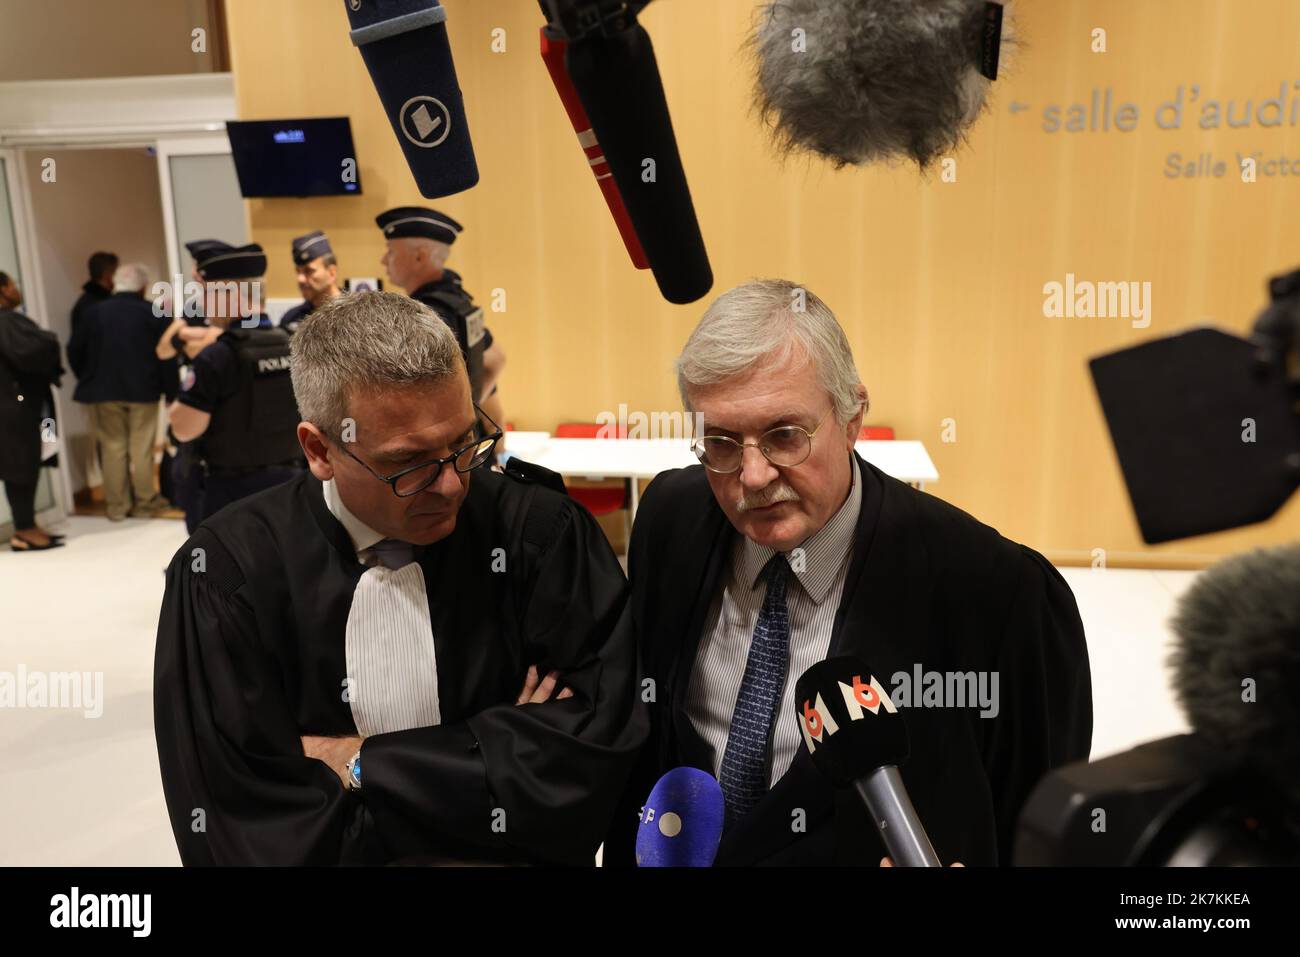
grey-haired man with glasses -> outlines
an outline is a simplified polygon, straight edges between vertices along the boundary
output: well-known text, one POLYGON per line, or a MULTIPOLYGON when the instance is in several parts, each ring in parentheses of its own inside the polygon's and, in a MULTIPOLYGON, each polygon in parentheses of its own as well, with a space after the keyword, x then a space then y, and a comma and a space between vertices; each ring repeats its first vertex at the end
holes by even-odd
POLYGON ((625 577, 592 516, 553 487, 555 475, 514 461, 505 475, 489 467, 502 431, 480 426, 460 348, 451 330, 428 307, 401 295, 370 292, 336 297, 303 321, 292 342, 292 382, 301 417, 297 434, 310 470, 291 482, 243 500, 205 521, 172 560, 159 624, 155 672, 155 724, 165 796, 182 860, 187 864, 372 864, 399 861, 591 864, 644 733, 625 577))
POLYGON ((868 401, 846 336, 829 308, 813 292, 785 280, 761 280, 725 292, 709 306, 676 362, 681 399, 704 427, 692 444, 700 465, 658 475, 642 498, 628 554, 633 616, 643 659, 643 684, 655 688, 650 735, 605 845, 606 865, 631 863, 640 805, 661 773, 685 764, 710 772, 722 786, 726 821, 716 863, 725 865, 842 864, 877 866, 885 852, 876 829, 854 792, 832 788, 812 764, 796 719, 795 682, 806 669, 832 655, 855 655, 866 661, 904 715, 912 750, 901 774, 936 851, 946 863, 1008 863, 1017 814, 1033 784, 1052 766, 1088 757, 1092 720, 1088 655, 1074 597, 1057 571, 1037 552, 1006 539, 957 508, 883 474, 854 451, 868 401), (963 675, 994 689, 991 701, 956 700, 918 688, 904 700, 902 684, 921 674, 963 675))

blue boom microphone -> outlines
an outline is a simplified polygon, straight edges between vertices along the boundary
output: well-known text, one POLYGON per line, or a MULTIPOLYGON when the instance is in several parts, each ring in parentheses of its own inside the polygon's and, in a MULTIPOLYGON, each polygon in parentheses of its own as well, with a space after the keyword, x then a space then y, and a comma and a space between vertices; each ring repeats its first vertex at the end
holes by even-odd
POLYGON ((907 728, 887 694, 864 662, 853 656, 840 656, 821 661, 805 671, 796 684, 795 705, 800 728, 814 765, 836 787, 852 786, 867 808, 894 863, 900 866, 942 866, 917 816, 898 771, 908 756, 907 728))
POLYGON ((654 786, 642 810, 636 845, 636 860, 639 867, 709 867, 714 863, 722 833, 725 810, 722 788, 712 775, 693 767, 678 767, 664 774, 654 786))
POLYGON ((441 197, 467 190, 478 183, 479 177, 447 33, 445 10, 437 0, 344 0, 350 21, 352 42, 360 51, 420 193, 427 198, 441 197))

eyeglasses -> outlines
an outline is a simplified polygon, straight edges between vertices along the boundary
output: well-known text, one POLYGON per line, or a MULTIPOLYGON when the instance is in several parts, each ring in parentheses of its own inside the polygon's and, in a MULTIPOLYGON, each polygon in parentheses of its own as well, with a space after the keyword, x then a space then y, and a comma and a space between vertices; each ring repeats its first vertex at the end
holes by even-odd
POLYGON ((708 435, 697 438, 692 443, 692 449, 701 463, 711 471, 725 474, 734 472, 742 466, 744 448, 756 447, 772 465, 780 467, 791 467, 799 465, 808 458, 812 450, 812 440, 832 410, 828 409, 811 432, 799 426, 781 426, 765 432, 756 443, 740 443, 726 436, 708 435))
POLYGON ((491 460, 496 444, 503 437, 503 433, 494 421, 475 404, 474 410, 491 424, 494 431, 455 451, 451 455, 417 464, 387 476, 380 475, 358 457, 342 442, 337 443, 342 450, 360 464, 377 479, 390 485, 397 497, 411 497, 429 486, 439 477, 443 464, 452 463, 456 472, 464 474, 480 467, 491 460))

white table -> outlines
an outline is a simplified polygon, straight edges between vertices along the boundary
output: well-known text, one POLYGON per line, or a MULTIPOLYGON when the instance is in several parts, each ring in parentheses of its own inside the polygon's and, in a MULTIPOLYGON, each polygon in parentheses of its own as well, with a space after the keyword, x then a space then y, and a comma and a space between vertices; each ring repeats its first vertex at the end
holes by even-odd
MULTIPOLYGON (((666 470, 699 464, 690 447, 690 440, 682 438, 636 439, 557 438, 545 432, 506 432, 505 443, 508 452, 567 477, 600 480, 613 478, 630 480, 631 495, 629 509, 633 520, 639 503, 639 480, 652 478, 666 470)), ((938 473, 922 442, 913 440, 864 440, 856 443, 856 449, 864 459, 891 476, 920 488, 928 481, 938 481, 938 473)))

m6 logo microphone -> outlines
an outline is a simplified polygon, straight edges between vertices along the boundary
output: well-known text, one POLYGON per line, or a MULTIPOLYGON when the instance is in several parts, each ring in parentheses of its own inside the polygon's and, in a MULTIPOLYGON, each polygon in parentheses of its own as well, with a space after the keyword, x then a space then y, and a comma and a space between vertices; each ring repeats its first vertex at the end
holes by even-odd
POLYGON ((829 658, 812 666, 797 680, 795 701, 801 730, 814 765, 836 787, 853 787, 865 805, 891 857, 899 866, 939 866, 939 861, 911 803, 898 770, 909 754, 906 731, 902 716, 865 663, 853 656, 829 658))
MULTIPOLYGON (((895 714, 897 710, 884 689, 869 672, 865 682, 859 674, 853 675, 851 683, 837 681, 836 686, 842 697, 851 721, 863 720, 866 711, 875 716, 882 706, 888 714, 895 714)), ((829 712, 819 692, 813 701, 804 700, 799 715, 800 726, 808 751, 813 752, 816 744, 823 743, 824 736, 833 735, 839 730, 839 726, 829 712)))

